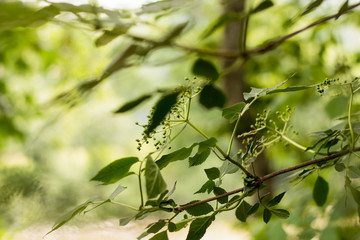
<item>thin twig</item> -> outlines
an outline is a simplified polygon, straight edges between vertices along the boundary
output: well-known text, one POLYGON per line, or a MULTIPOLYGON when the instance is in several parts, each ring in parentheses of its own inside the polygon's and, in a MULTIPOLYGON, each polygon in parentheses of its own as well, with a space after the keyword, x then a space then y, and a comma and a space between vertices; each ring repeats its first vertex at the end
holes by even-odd
MULTIPOLYGON (((312 160, 287 168, 268 174, 260 178, 262 182, 270 179, 276 176, 289 172, 305 167, 311 165, 315 164, 329 161, 345 155, 353 151, 350 150, 346 150, 333 154, 320 158, 312 160)), ((354 151, 360 151, 360 147, 358 147, 353 150, 354 151)))
POLYGON ((261 47, 256 48, 247 52, 247 55, 255 55, 264 53, 269 51, 277 47, 284 42, 292 37, 296 36, 296 35, 305 31, 311 28, 325 23, 333 19, 336 19, 342 15, 349 13, 352 10, 359 6, 360 6, 360 3, 358 3, 353 5, 349 6, 347 10, 339 14, 339 13, 334 14, 326 17, 324 17, 312 23, 305 27, 286 35, 276 40, 268 42, 267 44, 261 47))
POLYGON ((275 40, 269 42, 263 46, 255 48, 255 49, 244 52, 239 51, 219 50, 213 50, 193 47, 184 45, 177 43, 173 43, 173 46, 180 49, 188 51, 206 55, 225 58, 245 58, 252 55, 256 55, 264 53, 274 49, 280 45, 287 40, 309 29, 314 27, 325 23, 333 19, 336 19, 341 16, 348 13, 352 10, 360 6, 360 2, 349 6, 347 10, 341 13, 336 13, 332 15, 322 18, 312 23, 305 27, 286 35, 275 40))

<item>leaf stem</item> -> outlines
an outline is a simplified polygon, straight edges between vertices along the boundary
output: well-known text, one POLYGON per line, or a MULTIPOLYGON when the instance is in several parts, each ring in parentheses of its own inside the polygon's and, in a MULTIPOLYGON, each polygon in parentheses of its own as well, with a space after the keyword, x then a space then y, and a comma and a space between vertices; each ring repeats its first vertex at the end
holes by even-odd
POLYGON ((355 145, 355 141, 354 132, 352 127, 351 118, 351 113, 353 102, 353 90, 351 82, 349 85, 350 87, 350 97, 348 113, 348 122, 351 138, 350 150, 353 150, 355 145))
POLYGON ((115 205, 117 205, 122 206, 130 209, 135 211, 139 211, 140 210, 132 206, 122 203, 111 201, 108 202, 115 205))
POLYGON ((140 197, 141 201, 139 209, 140 211, 143 208, 144 204, 143 190, 142 188, 141 173, 142 165, 144 161, 141 161, 140 163, 138 175, 138 179, 139 189, 140 197))
POLYGON ((246 104, 239 115, 234 127, 230 140, 227 151, 226 155, 230 155, 231 150, 232 146, 236 133, 238 127, 241 119, 242 117, 245 113, 250 107, 258 98, 259 97, 255 97, 250 103, 246 104))
MULTIPOLYGON (((254 177, 250 172, 246 170, 244 166, 242 166, 242 164, 238 162, 233 159, 227 154, 217 145, 215 145, 215 147, 221 154, 224 158, 237 166, 245 173, 247 177, 254 177)), ((188 120, 186 120, 187 124, 191 127, 206 139, 209 139, 209 137, 194 125, 188 120)))
POLYGON ((317 152, 311 149, 306 150, 308 149, 307 148, 298 143, 287 137, 287 136, 280 132, 277 133, 281 136, 282 140, 283 139, 292 145, 298 148, 299 149, 304 150, 302 151, 307 151, 311 153, 316 154, 317 152))
POLYGON ((278 134, 279 136, 290 144, 297 148, 301 150, 306 151, 313 154, 322 154, 310 149, 308 149, 304 146, 296 142, 288 137, 284 134, 284 131, 281 132, 271 127, 267 126, 268 129, 278 134))

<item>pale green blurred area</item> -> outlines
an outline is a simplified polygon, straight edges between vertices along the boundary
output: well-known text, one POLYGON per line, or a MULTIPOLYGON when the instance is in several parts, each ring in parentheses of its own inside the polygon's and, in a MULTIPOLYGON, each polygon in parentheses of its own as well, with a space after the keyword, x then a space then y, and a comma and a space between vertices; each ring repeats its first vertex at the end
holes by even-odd
MULTIPOLYGON (((142 106, 129 113, 118 115, 111 113, 122 103, 159 88, 172 87, 185 83, 184 77, 192 78, 191 65, 197 56, 193 55, 186 60, 160 66, 154 64, 183 54, 175 50, 161 49, 153 53, 144 66, 132 67, 117 73, 94 89, 73 108, 52 102, 55 96, 72 88, 84 80, 98 76, 117 53, 126 46, 127 40, 119 39, 104 47, 96 48, 93 41, 100 35, 77 24, 50 23, 37 28, 18 28, 0 33, 0 235, 11 239, 13 233, 28 227, 52 223, 65 212, 94 195, 106 199, 117 185, 101 186, 88 180, 101 168, 115 159, 130 156, 145 157, 148 151, 155 150, 150 144, 138 153, 135 139, 139 138, 142 130, 135 122, 145 123, 152 102, 142 106)), ((308 85, 323 81, 327 77, 351 78, 360 74, 360 47, 350 39, 358 39, 360 19, 358 15, 354 14, 345 19, 317 28, 287 42, 276 50, 250 60, 247 66, 247 77, 251 86, 264 88, 274 86, 296 72, 295 77, 289 81, 289 85, 308 85)), ((356 239, 359 235, 353 212, 348 211, 354 203, 350 201, 345 206, 344 189, 344 176, 330 168, 320 173, 331 185, 327 208, 317 208, 311 197, 315 174, 298 184, 288 183, 285 176, 276 180, 276 192, 289 191, 281 205, 292 213, 289 220, 275 219, 265 226, 260 217, 241 224, 232 214, 224 214, 230 225, 248 230, 255 239, 310 239, 315 236, 321 239, 339 239, 341 235, 348 239, 356 239)), ((273 111, 283 111, 287 105, 295 108, 291 123, 299 135, 289 133, 291 137, 308 147, 315 142, 311 132, 326 129, 339 122, 337 118, 346 115, 347 93, 336 89, 321 96, 313 90, 273 96, 260 101, 252 113, 261 112, 266 104, 273 111)), ((215 48, 221 39, 221 29, 200 44, 198 36, 220 13, 217 1, 203 1, 201 5, 161 19, 160 24, 166 25, 189 18, 192 29, 181 36, 179 42, 200 47, 215 48)), ((278 1, 282 4, 256 16, 251 20, 248 45, 253 47, 269 39, 298 28, 299 24, 285 28, 285 18, 295 15, 301 2, 278 1)), ((206 174, 198 167, 187 169, 187 162, 177 162, 162 171, 170 189, 177 180, 177 189, 173 196, 180 204, 193 200, 193 195, 206 180, 206 174)), ((216 136, 220 146, 225 148, 228 142, 229 128, 219 109, 207 111, 195 102, 191 115, 192 120, 210 136, 216 136)), ((274 146, 266 153, 274 171, 310 159, 311 155, 280 143, 274 146)), ((82 224, 110 218, 120 218, 128 215, 130 210, 115 206, 105 206, 74 219, 73 224, 82 224)), ((129 188, 116 199, 136 207, 139 203, 137 180, 133 175, 120 183, 129 188)), ((174 143, 173 150, 203 139, 188 128, 174 143)), ((224 180, 224 188, 229 191, 242 186, 238 172, 224 180)), ((213 156, 202 167, 222 166, 220 162, 213 156)), ((156 35, 150 30, 139 27, 134 32, 156 35)), ((360 109, 360 99, 355 97, 354 113, 360 109)), ((325 14, 332 6, 325 7, 319 15, 325 14)), ((212 59, 220 69, 221 63, 220 59, 212 59)), ((317 18, 315 14, 308 17, 305 22, 317 18)), ((197 199, 205 199, 207 194, 197 195, 197 199)))

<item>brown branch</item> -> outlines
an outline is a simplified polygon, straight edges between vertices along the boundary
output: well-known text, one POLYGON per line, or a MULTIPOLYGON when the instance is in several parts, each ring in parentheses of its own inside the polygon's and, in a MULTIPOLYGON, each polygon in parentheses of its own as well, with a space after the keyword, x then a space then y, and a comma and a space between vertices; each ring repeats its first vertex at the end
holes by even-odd
POLYGON ((203 54, 205 55, 217 57, 234 59, 238 58, 245 57, 244 54, 243 54, 239 51, 219 50, 212 50, 203 48, 199 48, 188 46, 183 45, 175 43, 172 45, 177 48, 195 53, 203 54))
POLYGON ((359 6, 360 6, 360 3, 356 3, 358 4, 351 5, 343 12, 339 14, 339 13, 334 14, 320 19, 314 22, 303 28, 293 32, 278 39, 273 41, 268 42, 265 46, 259 47, 254 49, 247 52, 248 55, 255 55, 267 52, 277 47, 284 42, 290 38, 311 28, 325 23, 333 19, 336 19, 342 15, 349 13, 352 10, 359 6))
MULTIPOLYGON (((326 161, 332 160, 350 153, 360 151, 360 147, 358 147, 353 149, 353 151, 349 150, 345 150, 337 153, 320 158, 304 162, 300 164, 271 173, 259 178, 258 179, 254 181, 253 186, 255 188, 260 186, 262 182, 266 181, 270 179, 279 175, 283 174, 308 166, 319 163, 328 162, 326 161)), ((176 210, 180 212, 186 209, 206 203, 215 200, 232 195, 236 193, 243 192, 245 188, 243 187, 242 187, 226 193, 219 195, 193 203, 186 205, 178 207, 174 210, 176 210)))
POLYGON ((187 205, 181 206, 176 208, 176 210, 181 212, 182 211, 191 207, 197 206, 202 204, 205 203, 215 200, 237 193, 244 191, 244 188, 239 188, 229 192, 219 195, 215 196, 204 200, 192 203, 187 205))
MULTIPOLYGON (((351 152, 351 150, 346 150, 330 155, 320 158, 312 160, 287 168, 268 174, 260 178, 261 181, 265 181, 270 179, 276 176, 289 172, 308 166, 319 163, 328 162, 326 161, 332 160, 345 155, 351 152)), ((358 147, 353 150, 354 151, 360 151, 360 147, 358 147)))
POLYGON ((309 29, 314 27, 325 23, 333 19, 336 19, 343 15, 348 13, 352 10, 360 6, 360 2, 349 6, 348 9, 341 13, 337 13, 320 19, 312 23, 305 27, 286 35, 275 40, 269 42, 263 46, 261 46, 243 53, 240 51, 218 50, 214 50, 197 48, 183 45, 179 44, 173 44, 174 47, 182 49, 187 51, 194 52, 211 56, 226 58, 246 58, 249 56, 261 54, 269 51, 274 49, 280 45, 287 40, 309 29))

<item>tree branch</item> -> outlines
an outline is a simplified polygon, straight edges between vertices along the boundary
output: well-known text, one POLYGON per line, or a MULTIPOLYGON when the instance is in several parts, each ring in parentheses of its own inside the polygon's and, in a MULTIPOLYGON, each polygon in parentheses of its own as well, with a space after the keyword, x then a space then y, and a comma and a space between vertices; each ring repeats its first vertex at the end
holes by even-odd
POLYGON ((287 40, 309 29, 314 27, 325 23, 333 19, 336 19, 343 15, 348 13, 352 10, 360 6, 360 2, 349 6, 348 9, 341 13, 337 13, 320 19, 312 23, 305 27, 286 35, 275 40, 269 42, 263 46, 261 46, 243 53, 240 51, 218 50, 214 50, 198 48, 187 46, 180 44, 174 43, 173 46, 180 49, 201 54, 218 57, 225 58, 231 58, 229 59, 238 58, 245 58, 249 56, 261 54, 269 51, 274 49, 280 45, 287 40))
MULTIPOLYGON (((332 160, 350 153, 352 152, 356 152, 360 151, 360 147, 358 147, 351 150, 346 150, 336 153, 320 158, 312 160, 287 168, 268 174, 255 180, 253 184, 253 188, 255 188, 259 187, 262 183, 263 182, 282 174, 297 170, 304 167, 319 163, 328 162, 326 161, 332 160)), ((215 200, 235 194, 241 192, 246 188, 242 187, 226 193, 219 195, 190 204, 182 206, 176 208, 174 209, 180 212, 186 209, 206 203, 215 200)))
POLYGON ((244 188, 239 188, 229 192, 219 195, 215 196, 204 200, 192 203, 187 205, 181 206, 176 208, 176 210, 181 212, 182 211, 189 208, 200 205, 204 203, 206 203, 215 200, 220 199, 220 198, 235 194, 236 193, 238 193, 244 191, 244 188))
POLYGON ((360 6, 360 2, 356 4, 350 5, 345 11, 341 13, 337 13, 326 17, 324 17, 314 22, 303 28, 286 35, 276 40, 268 42, 265 46, 259 47, 254 49, 247 52, 248 55, 255 55, 264 53, 273 49, 277 47, 284 42, 290 38, 311 28, 325 23, 333 19, 336 19, 342 15, 349 13, 352 10, 359 6, 360 6))

